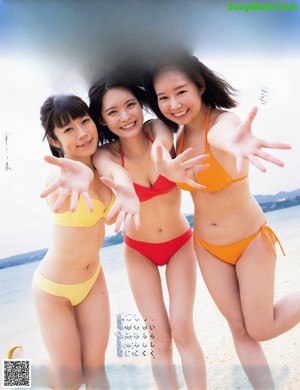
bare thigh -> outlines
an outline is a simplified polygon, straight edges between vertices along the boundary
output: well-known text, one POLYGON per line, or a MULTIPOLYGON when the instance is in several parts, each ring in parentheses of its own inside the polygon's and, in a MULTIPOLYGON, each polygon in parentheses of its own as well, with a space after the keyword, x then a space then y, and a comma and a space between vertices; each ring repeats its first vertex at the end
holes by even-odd
POLYGON ((169 321, 166 308, 164 301, 160 274, 156 265, 140 253, 125 245, 124 251, 129 282, 139 311, 148 325, 155 324, 155 337, 160 338, 159 334, 163 335, 170 334, 170 330, 169 321))
POLYGON ((192 241, 192 238, 174 254, 168 263, 166 272, 168 289, 170 298, 170 323, 171 321, 173 332, 178 327, 180 332, 183 333, 182 327, 193 329, 193 314, 196 286, 196 267, 197 263, 192 241))
POLYGON ((231 327, 238 326, 244 326, 244 321, 241 304, 239 290, 239 286, 235 266, 218 259, 203 248, 197 243, 196 246, 196 252, 199 265, 206 285, 213 299, 220 311, 227 320, 231 327))
POLYGON ((69 383, 70 381, 75 384, 81 383, 82 378, 80 341, 75 317, 70 302, 65 298, 54 296, 44 292, 34 286, 33 291, 34 300, 38 316, 42 336, 53 366, 57 375, 59 375, 59 383, 69 383))
POLYGON ((261 233, 251 242, 238 261, 236 268, 240 287, 240 294, 243 312, 247 328, 252 328, 259 322, 262 324, 272 323, 274 316, 273 302, 274 300, 274 286, 276 259, 261 233))
POLYGON ((83 364, 86 365, 100 366, 104 364, 105 358, 105 353, 108 343, 110 327, 110 311, 108 291, 103 270, 101 270, 93 287, 84 301, 75 307, 75 313, 78 326, 83 364))

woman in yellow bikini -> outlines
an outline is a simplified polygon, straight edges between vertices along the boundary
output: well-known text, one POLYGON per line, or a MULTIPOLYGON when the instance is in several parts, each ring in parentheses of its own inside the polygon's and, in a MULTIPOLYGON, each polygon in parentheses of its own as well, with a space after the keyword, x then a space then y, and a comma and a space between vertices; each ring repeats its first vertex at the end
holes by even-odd
MULTIPOLYGON (((33 279, 33 294, 42 336, 51 360, 51 370, 53 374, 53 388, 76 390, 84 383, 87 389, 109 389, 109 383, 105 371, 105 353, 109 339, 110 319, 109 298, 104 275, 99 258, 99 252, 104 240, 106 218, 110 210, 112 215, 121 208, 126 216, 126 195, 122 194, 122 186, 117 189, 118 200, 108 187, 102 183, 92 164, 92 156, 96 151, 99 141, 96 125, 92 120, 86 103, 76 96, 57 95, 49 97, 41 108, 41 122, 53 155, 60 158, 48 157, 48 161, 63 169, 65 158, 76 171, 76 162, 80 162, 85 166, 86 182, 82 184, 89 189, 78 198, 74 192, 71 196, 60 187, 59 177, 60 169, 52 169, 47 180, 47 189, 43 195, 49 194, 47 200, 53 218, 53 242, 37 269, 33 279), (89 207, 84 199, 88 199, 89 207), (76 210, 74 205, 76 199, 76 210)), ((16 358, 11 349, 9 358, 16 358)))
MULTIPOLYGON (((274 305, 274 275, 276 259, 275 243, 280 243, 274 232, 267 224, 264 214, 249 190, 248 176, 249 162, 264 173, 265 169, 259 158, 283 167, 282 162, 261 148, 290 149, 289 145, 266 141, 258 138, 251 133, 251 125, 256 113, 256 107, 251 111, 246 121, 242 123, 235 114, 224 110, 234 107, 236 104, 232 97, 233 88, 203 64, 195 57, 186 53, 180 53, 155 65, 153 71, 145 79, 145 86, 150 105, 155 114, 175 129, 179 128, 177 140, 177 154, 192 146, 194 155, 206 153, 210 156, 206 161, 211 167, 189 177, 207 188, 197 190, 184 183, 177 183, 180 188, 190 191, 194 205, 194 236, 195 248, 200 268, 207 287, 217 306, 228 322, 238 356, 252 385, 256 389, 274 388, 267 361, 259 342, 276 337, 298 324, 300 320, 300 292, 285 296, 274 305)), ((160 174, 164 174, 165 161, 160 157, 160 174)))

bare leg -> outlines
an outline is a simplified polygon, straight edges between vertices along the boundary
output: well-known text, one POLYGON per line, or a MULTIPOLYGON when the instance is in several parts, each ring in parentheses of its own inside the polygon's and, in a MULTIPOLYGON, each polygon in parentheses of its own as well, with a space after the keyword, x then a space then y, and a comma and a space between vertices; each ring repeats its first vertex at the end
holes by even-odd
POLYGON ((211 295, 219 309, 228 322, 233 338, 236 351, 240 361, 254 389, 274 389, 274 385, 267 361, 259 342, 250 337, 246 329, 241 304, 238 280, 235 267, 216 258, 197 244, 196 251, 198 260, 204 280, 211 295))
POLYGON ((50 357, 55 378, 56 389, 60 389, 77 390, 83 382, 80 343, 75 317, 71 305, 67 299, 50 295, 34 287, 34 299, 38 315, 40 326, 42 336, 50 357))
POLYGON ((291 329, 300 322, 300 291, 288 295, 281 299, 274 305, 274 281, 276 260, 271 250, 260 233, 252 242, 245 251, 239 260, 237 266, 237 273, 239 281, 242 306, 246 327, 250 335, 258 341, 269 340, 291 329))
POLYGON ((139 312, 144 319, 154 319, 153 324, 156 328, 151 330, 154 336, 154 344, 153 352, 154 358, 151 359, 152 368, 157 385, 158 390, 173 390, 178 389, 178 385, 172 357, 172 340, 170 327, 166 309, 163 298, 160 275, 156 265, 139 253, 125 245, 125 256, 128 275, 130 284, 139 312))
POLYGON ((74 309, 77 322, 81 346, 82 359, 84 370, 86 390, 106 390, 110 388, 105 369, 105 353, 108 345, 110 326, 110 312, 108 292, 103 271, 101 271, 96 282, 86 299, 74 309))
POLYGON ((206 376, 205 361, 203 353, 195 333, 193 318, 193 314, 196 285, 196 271, 197 263, 195 253, 193 247, 192 240, 189 240, 171 259, 167 266, 167 281, 170 298, 170 319, 172 334, 181 357, 183 370, 186 383, 189 390, 199 390, 206 389, 206 376))

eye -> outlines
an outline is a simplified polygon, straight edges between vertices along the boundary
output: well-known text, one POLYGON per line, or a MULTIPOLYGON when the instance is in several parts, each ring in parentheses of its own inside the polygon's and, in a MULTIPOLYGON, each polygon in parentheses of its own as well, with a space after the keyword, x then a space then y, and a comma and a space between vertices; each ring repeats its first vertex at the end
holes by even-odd
POLYGON ((180 90, 179 92, 178 90, 178 95, 181 95, 187 92, 184 90, 180 90))
POLYGON ((87 117, 82 120, 82 124, 87 124, 92 120, 88 117, 87 117))
POLYGON ((72 131, 74 129, 71 127, 67 128, 64 130, 64 133, 67 133, 72 131))
POLYGON ((134 107, 136 104, 136 102, 130 102, 127 107, 130 108, 134 107))
POLYGON ((158 100, 160 101, 167 100, 167 96, 160 96, 158 100))
POLYGON ((110 116, 116 115, 117 111, 118 110, 111 110, 107 112, 107 115, 110 116))

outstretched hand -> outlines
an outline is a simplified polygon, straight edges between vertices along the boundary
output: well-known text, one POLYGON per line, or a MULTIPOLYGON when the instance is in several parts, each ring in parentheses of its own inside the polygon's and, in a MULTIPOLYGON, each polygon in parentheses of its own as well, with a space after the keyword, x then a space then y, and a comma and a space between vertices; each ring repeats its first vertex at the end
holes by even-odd
POLYGON ((128 187, 123 185, 117 184, 109 178, 105 177, 100 177, 102 182, 116 193, 116 200, 110 210, 107 217, 108 220, 118 213, 118 215, 115 224, 115 232, 118 232, 123 224, 122 233, 124 234, 128 231, 131 221, 133 221, 135 228, 139 230, 140 224, 140 219, 139 215, 140 209, 140 203, 138 198, 136 194, 132 189, 128 187))
POLYGON ((155 161, 158 172, 170 180, 179 183, 186 183, 196 189, 200 189, 207 188, 203 185, 199 184, 193 180, 189 178, 190 174, 209 168, 209 164, 200 164, 209 157, 207 154, 198 156, 190 159, 187 158, 192 153, 193 148, 189 148, 182 152, 175 159, 165 160, 163 157, 163 149, 162 145, 158 143, 156 149, 155 161))
POLYGON ((55 191, 60 187, 62 188, 54 205, 53 209, 54 213, 58 211, 68 196, 71 194, 70 203, 70 211, 74 211, 77 207, 79 194, 81 194, 85 200, 90 211, 93 211, 93 205, 88 192, 89 186, 95 176, 92 170, 84 164, 80 162, 64 158, 59 158, 52 156, 45 156, 44 159, 47 163, 60 167, 61 171, 57 179, 42 192, 40 196, 43 198, 55 191))
POLYGON ((237 170, 241 173, 243 165, 243 159, 247 159, 258 169, 262 172, 266 172, 266 167, 260 162, 259 158, 281 167, 285 166, 283 162, 269 153, 265 152, 262 148, 277 149, 291 149, 290 145, 282 143, 268 141, 257 137, 253 135, 251 127, 258 110, 258 107, 253 107, 247 117, 246 120, 241 123, 236 130, 233 136, 227 144, 227 149, 229 153, 236 157, 236 162, 237 170))

